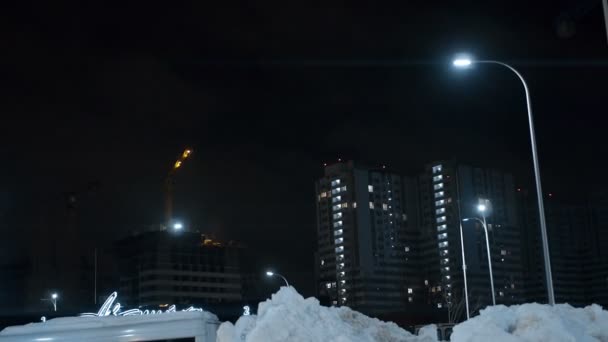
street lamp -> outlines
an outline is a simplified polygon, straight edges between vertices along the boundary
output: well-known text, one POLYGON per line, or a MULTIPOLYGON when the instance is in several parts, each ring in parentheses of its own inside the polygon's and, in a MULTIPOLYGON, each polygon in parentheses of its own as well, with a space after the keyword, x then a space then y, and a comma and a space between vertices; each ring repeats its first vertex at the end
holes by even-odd
POLYGON ((281 277, 284 281, 287 287, 289 287, 289 284, 286 278, 280 274, 272 272, 273 271, 267 271, 266 274, 269 277, 277 276, 281 277))
MULTIPOLYGON (((485 205, 483 210, 479 210, 482 216, 483 220, 481 220, 478 218, 466 218, 462 220, 465 222, 472 220, 476 220, 482 225, 484 229, 486 242, 487 252, 488 264, 490 280, 492 297, 492 301, 494 306, 496 305, 495 292, 493 278, 492 266, 488 234, 485 215, 485 205)), ((483 205, 479 205, 478 208, 480 207, 483 205)))
POLYGON ((176 230, 181 230, 183 228, 183 224, 179 222, 177 222, 173 224, 173 229, 176 230))
POLYGON ((57 304, 58 294, 56 293, 52 293, 51 296, 51 301, 53 304, 54 310, 56 313, 57 309, 57 304))
POLYGON ((539 164, 533 120, 530 96, 528 87, 522 75, 513 67, 503 62, 490 60, 473 60, 469 58, 458 58, 453 61, 454 67, 465 68, 475 64, 495 64, 506 68, 515 73, 522 83, 525 91, 528 115, 531 144, 537 194, 542 243, 545 268, 545 274, 547 286, 548 299, 549 305, 554 305, 555 301, 550 260, 547 232, 541 183, 540 168, 539 164))

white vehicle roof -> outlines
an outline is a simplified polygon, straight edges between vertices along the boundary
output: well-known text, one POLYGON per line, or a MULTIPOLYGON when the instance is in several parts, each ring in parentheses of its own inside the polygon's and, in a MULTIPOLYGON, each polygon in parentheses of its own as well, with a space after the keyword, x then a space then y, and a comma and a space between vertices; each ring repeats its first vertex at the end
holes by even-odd
POLYGON ((59 341, 92 341, 99 342, 106 341, 119 342, 142 341, 151 341, 167 339, 192 338, 197 342, 215 342, 216 332, 219 322, 216 316, 207 312, 190 311, 192 312, 172 312, 149 315, 121 316, 87 317, 65 317, 52 319, 45 322, 33 323, 20 326, 7 327, 0 332, 0 342, 11 342, 15 341, 26 342, 59 341))

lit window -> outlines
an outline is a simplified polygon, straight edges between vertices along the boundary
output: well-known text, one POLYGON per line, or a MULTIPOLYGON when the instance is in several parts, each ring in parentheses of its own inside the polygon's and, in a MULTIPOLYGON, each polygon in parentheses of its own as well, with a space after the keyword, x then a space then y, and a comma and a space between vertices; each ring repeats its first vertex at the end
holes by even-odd
POLYGON ((442 165, 437 165, 432 167, 432 172, 434 173, 438 173, 442 171, 442 165))
POLYGON ((320 195, 321 198, 326 198, 327 197, 327 193, 326 192, 322 192, 320 195))
POLYGON ((369 207, 370 209, 374 209, 374 203, 373 202, 369 202, 369 207))
POLYGON ((368 190, 369 192, 373 192, 374 190, 373 185, 368 185, 368 190))
POLYGON ((445 266, 447 267, 444 267, 445 272, 446 271, 450 271, 450 267, 449 266, 445 266))
POLYGON ((501 255, 507 255, 507 251, 505 250, 501 250, 501 255))
POLYGON ((435 192, 435 198, 440 198, 444 196, 444 191, 437 191, 439 192, 435 192))
POLYGON ((442 241, 444 242, 441 242, 438 244, 439 248, 443 248, 448 246, 448 242, 446 241, 442 241))
POLYGON ((334 230, 334 235, 337 236, 342 235, 343 233, 343 229, 339 229, 335 231, 334 230))
POLYGON ((337 179, 331 182, 331 186, 334 187, 340 184, 340 179, 337 179))
POLYGON ((339 272, 339 275, 342 277, 346 276, 345 275, 345 273, 346 272, 343 271, 339 272))
POLYGON ((443 214, 447 211, 446 210, 445 208, 438 208, 440 209, 436 209, 436 214, 443 214))
POLYGON ((402 214, 402 217, 403 221, 407 221, 407 215, 406 214, 402 214))
POLYGON ((442 303, 437 303, 437 308, 442 308, 442 303))
POLYGON ((438 238, 439 240, 446 239, 448 235, 447 233, 440 233, 442 234, 438 234, 438 238))
POLYGON ((500 297, 504 296, 504 292, 503 291, 499 291, 499 296, 502 296, 500 297))
POLYGON ((427 285, 429 284, 428 280, 424 280, 424 284, 427 285))
POLYGON ((341 221, 337 221, 333 223, 333 226, 336 227, 341 227, 343 225, 343 221, 339 220, 341 221))
POLYGON ((412 288, 408 288, 407 292, 409 293, 407 294, 412 294, 413 293, 413 289, 412 288))
POLYGON ((446 275, 445 277, 448 281, 449 279, 450 281, 451 277, 450 275, 446 275))
POLYGON ((340 188, 336 188, 331 190, 331 194, 334 195, 340 192, 340 188))
POLYGON ((353 202, 352 206, 354 207, 352 208, 357 208, 357 203, 355 202, 353 202))
POLYGON ((332 305, 337 305, 338 304, 337 301, 332 301, 332 305))
POLYGON ((340 281, 341 285, 345 285, 346 281, 347 280, 342 280, 340 281))
POLYGON ((341 196, 336 196, 332 198, 332 202, 335 202, 333 203, 341 201, 341 196))
POLYGON ((383 203, 382 206, 383 210, 386 210, 384 211, 388 210, 388 205, 383 203))
POLYGON ((447 256, 449 253, 449 251, 447 250, 442 250, 440 253, 441 256, 447 256))
POLYGON ((412 302, 413 300, 413 298, 412 297, 408 297, 408 302, 412 302))
POLYGON ((335 250, 337 253, 340 253, 344 251, 344 247, 342 246, 337 247, 335 250))
POLYGON ((342 203, 341 207, 343 208, 347 208, 348 207, 348 203, 342 203))
POLYGON ((447 229, 447 225, 446 224, 442 224, 437 226, 437 230, 440 232, 441 231, 443 231, 447 229))
POLYGON ((438 222, 436 223, 441 223, 446 221, 446 216, 439 216, 441 217, 437 217, 436 221, 438 222))
POLYGON ((443 264, 445 264, 449 263, 449 258, 443 258, 442 261, 443 264))
POLYGON ((323 266, 325 262, 323 261, 325 260, 321 259, 321 266, 323 266))
MULTIPOLYGON (((441 286, 437 286, 437 291, 442 291, 442 287, 441 286)), ((449 288, 449 285, 448 286, 449 288)))
POLYGON ((435 206, 438 207, 443 206, 445 204, 445 200, 442 199, 442 200, 435 201, 435 206))
POLYGON ((329 283, 326 283, 326 288, 329 289, 331 288, 331 283, 327 282, 329 283))
POLYGON ((333 218, 336 219, 338 219, 342 217, 342 213, 341 212, 339 213, 333 214, 333 218))
POLYGON ((405 252, 409 252, 410 251, 410 247, 409 246, 405 246, 404 248, 405 252))
POLYGON ((335 239, 335 244, 338 244, 343 243, 343 238, 341 237, 337 239, 335 239))
POLYGON ((340 261, 344 260, 344 256, 343 254, 339 254, 337 257, 337 260, 340 261))
POLYGON ((343 267, 342 268, 346 265, 344 263, 340 263, 339 266, 339 267, 343 267))
POLYGON ((346 293, 346 289, 342 289, 339 291, 343 294, 346 293))
POLYGON ((437 183, 439 184, 435 184, 433 188, 435 189, 433 190, 438 190, 443 189, 443 183, 437 183))
POLYGON ((344 187, 341 187, 341 191, 343 192, 347 191, 347 187, 346 186, 342 186, 344 187))
POLYGON ((438 176, 434 176, 433 179, 434 182, 439 181, 443 179, 443 176, 441 175, 436 175, 438 176))
POLYGON ((341 205, 337 204, 339 205, 335 205, 332 207, 333 211, 337 211, 341 209, 341 205))

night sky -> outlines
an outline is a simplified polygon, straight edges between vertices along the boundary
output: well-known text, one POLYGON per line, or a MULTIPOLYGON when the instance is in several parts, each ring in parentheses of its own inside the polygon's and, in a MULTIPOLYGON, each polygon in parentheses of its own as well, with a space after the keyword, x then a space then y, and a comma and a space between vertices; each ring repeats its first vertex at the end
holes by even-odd
POLYGON ((160 222, 163 217, 162 180, 183 148, 190 145, 195 152, 176 176, 175 214, 189 225, 224 239, 242 240, 255 252, 259 265, 274 265, 306 293, 312 292, 315 225, 314 181, 322 174, 322 164, 341 158, 387 165, 398 172, 414 175, 431 160, 451 158, 513 172, 522 186, 529 186, 532 169, 524 94, 520 83, 509 71, 493 66, 480 66, 468 71, 451 69, 450 60, 455 53, 471 52, 475 58, 509 61, 526 76, 531 90, 544 188, 563 198, 581 198, 595 188, 605 189, 606 119, 608 104, 608 44, 599 1, 578 0, 545 2, 504 1, 478 2, 402 2, 398 5, 370 2, 364 7, 336 1, 303 4, 281 1, 241 2, 235 1, 128 4, 123 2, 12 4, 2 44, 2 70, 0 156, 0 256, 7 262, 18 260, 29 245, 28 229, 44 220, 60 226, 65 212, 65 192, 78 193, 79 227, 105 244, 135 228, 160 222))

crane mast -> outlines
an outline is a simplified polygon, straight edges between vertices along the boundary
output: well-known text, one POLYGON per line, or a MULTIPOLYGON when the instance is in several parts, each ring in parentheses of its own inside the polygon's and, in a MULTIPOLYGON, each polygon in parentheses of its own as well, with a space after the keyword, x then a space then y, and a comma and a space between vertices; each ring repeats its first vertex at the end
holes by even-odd
POLYGON ((189 157, 193 150, 186 148, 182 153, 178 159, 177 159, 168 173, 165 180, 165 223, 166 227, 170 227, 173 219, 173 202, 174 184, 175 186, 174 178, 177 171, 189 157))

